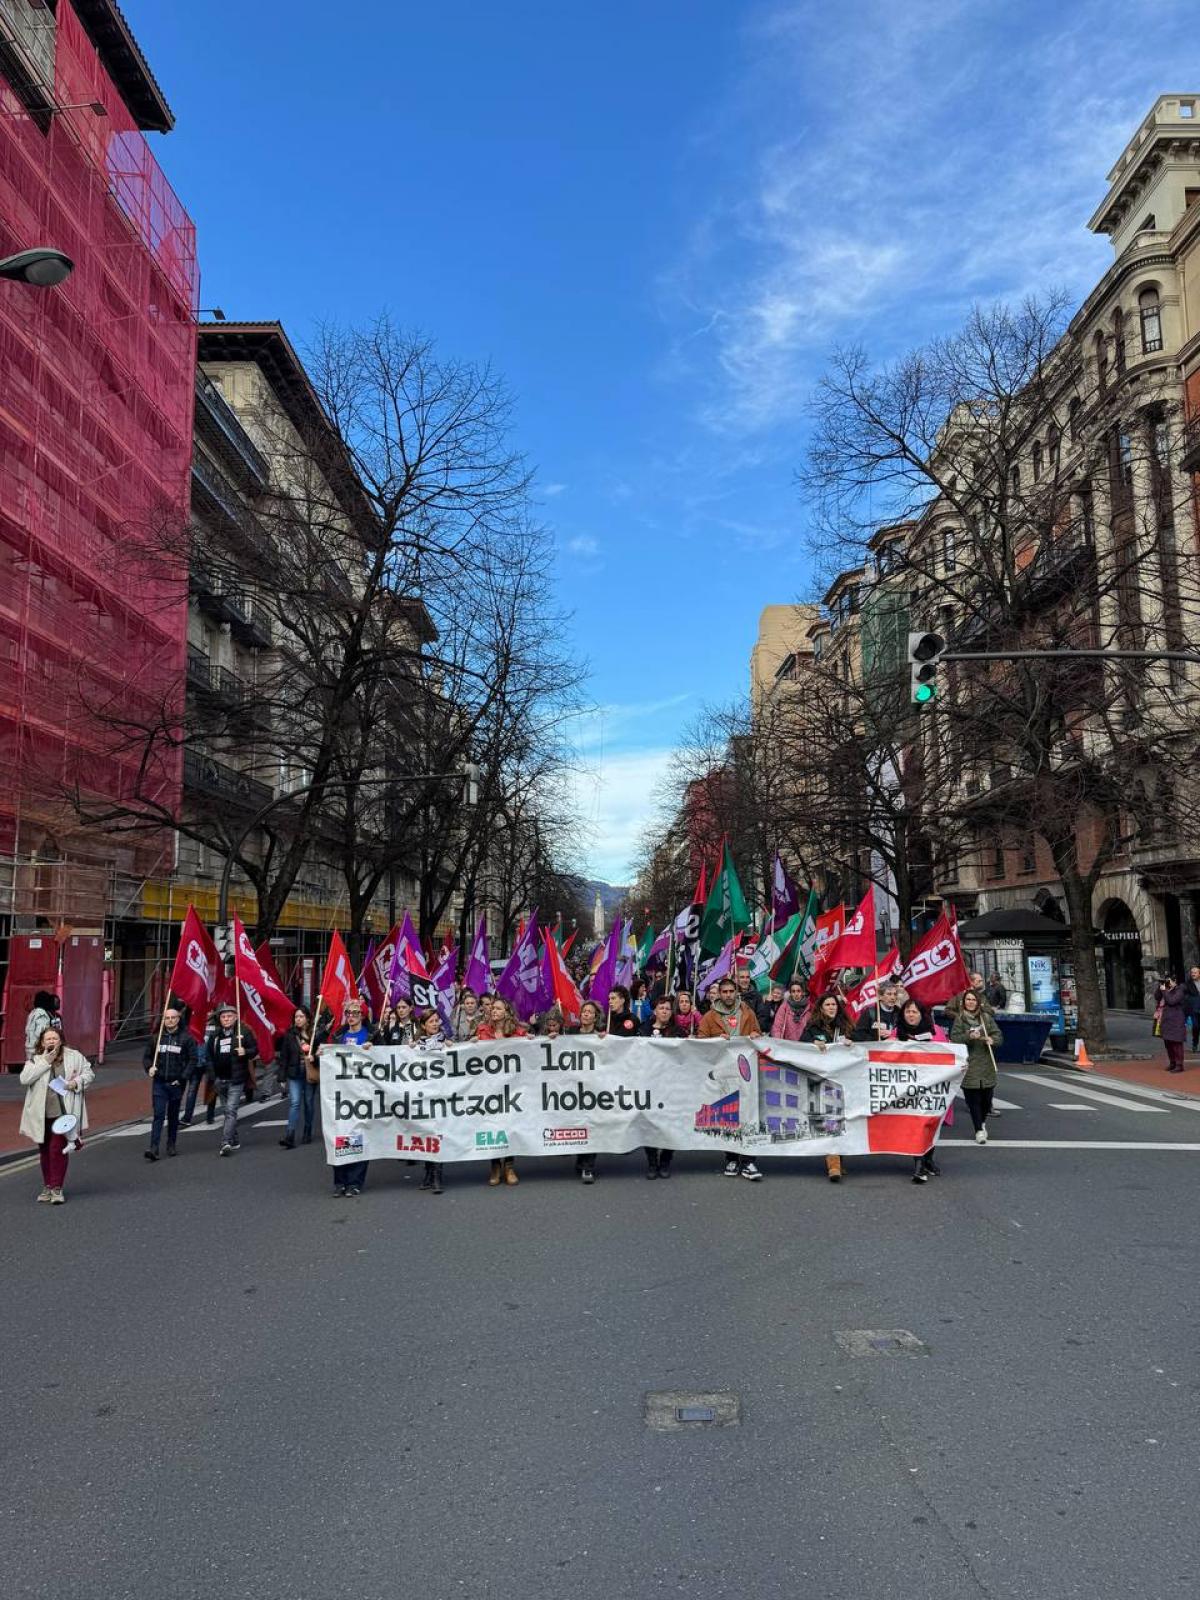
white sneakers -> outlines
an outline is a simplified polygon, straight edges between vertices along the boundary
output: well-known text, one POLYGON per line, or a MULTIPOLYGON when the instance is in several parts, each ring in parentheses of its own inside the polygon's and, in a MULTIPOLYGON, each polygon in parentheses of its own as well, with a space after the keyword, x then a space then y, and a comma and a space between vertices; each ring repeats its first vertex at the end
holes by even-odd
POLYGON ((975 1142, 980 1145, 988 1143, 988 1136, 986 1126, 978 1130, 975 1134, 975 1142))

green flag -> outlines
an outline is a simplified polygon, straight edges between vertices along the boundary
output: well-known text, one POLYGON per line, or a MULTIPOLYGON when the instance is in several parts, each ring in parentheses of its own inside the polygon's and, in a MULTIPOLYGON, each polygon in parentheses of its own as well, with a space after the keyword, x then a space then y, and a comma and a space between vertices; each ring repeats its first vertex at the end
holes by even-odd
POLYGON ((819 911, 819 899, 815 891, 810 889, 805 908, 801 916, 801 925, 795 945, 794 963, 789 978, 799 973, 806 977, 811 975, 815 951, 816 922, 819 911))
POLYGON ((794 957, 790 948, 800 933, 803 922, 803 914, 797 913, 780 928, 761 939, 749 963, 750 976, 760 992, 766 993, 773 978, 779 980, 784 972, 790 977, 794 964, 794 957))
POLYGON ((656 939, 654 928, 652 924, 647 926, 635 953, 635 965, 638 971, 644 972, 652 949, 656 939))
POLYGON ((752 919, 731 856, 723 841, 719 867, 705 905, 702 917, 700 942, 702 950, 717 955, 734 936, 752 925, 752 919))

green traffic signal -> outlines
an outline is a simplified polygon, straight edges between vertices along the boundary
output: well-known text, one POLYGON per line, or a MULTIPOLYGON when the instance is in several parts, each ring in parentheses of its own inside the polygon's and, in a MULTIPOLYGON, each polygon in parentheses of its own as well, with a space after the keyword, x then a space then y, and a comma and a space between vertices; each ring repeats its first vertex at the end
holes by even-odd
POLYGON ((914 702, 920 704, 925 704, 935 700, 937 692, 936 686, 931 683, 918 684, 914 692, 914 702))

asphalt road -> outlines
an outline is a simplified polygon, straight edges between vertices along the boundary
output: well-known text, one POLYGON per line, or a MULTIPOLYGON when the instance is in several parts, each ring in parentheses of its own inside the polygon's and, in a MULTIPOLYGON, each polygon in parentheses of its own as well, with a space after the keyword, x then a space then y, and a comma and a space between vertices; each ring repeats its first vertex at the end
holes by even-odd
POLYGON ((378 1163, 360 1200, 332 1199, 319 1148, 278 1150, 279 1101, 247 1119, 240 1155, 219 1161, 213 1132, 186 1133, 177 1161, 145 1164, 139 1138, 96 1139, 71 1167, 67 1207, 36 1206, 37 1169, 0 1172, 4 1331, 0 1596, 83 1600, 256 1596, 306 1600, 502 1595, 538 1600, 586 1591, 613 1597, 754 1595, 1087 1600, 1200 1593, 1194 1506, 1198 1437, 1196 1201, 1200 1108, 1037 1068, 1050 1086, 1007 1072, 999 1093, 1010 1102, 985 1150, 964 1141, 964 1115, 942 1151, 943 1177, 918 1188, 901 1159, 859 1159, 836 1188, 818 1163, 773 1162, 762 1185, 720 1178, 709 1155, 679 1157, 671 1183, 645 1183, 637 1156, 601 1158, 599 1182, 581 1188, 567 1160, 523 1163, 520 1188, 488 1190, 481 1167, 453 1167, 442 1198, 418 1192, 419 1168, 378 1163), (646 1391, 732 1391, 742 1407, 738 1426, 655 1432, 643 1420, 646 1391), (924 1342, 922 1353, 847 1354, 838 1332, 902 1329, 924 1342))

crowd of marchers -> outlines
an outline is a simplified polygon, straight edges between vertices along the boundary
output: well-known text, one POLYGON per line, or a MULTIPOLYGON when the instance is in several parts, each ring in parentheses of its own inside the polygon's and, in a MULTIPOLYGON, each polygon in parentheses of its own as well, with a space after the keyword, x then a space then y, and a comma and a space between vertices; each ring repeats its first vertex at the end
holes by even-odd
MULTIPOLYGON (((324 1044, 438 1050, 451 1043, 567 1034, 625 1040, 637 1037, 712 1039, 767 1036, 826 1049, 847 1042, 946 1040, 966 1047, 967 1065, 962 1087, 978 1143, 985 1144, 997 1075, 994 1048, 1002 1038, 992 1012, 1008 1000, 1000 981, 972 973, 970 989, 947 1004, 947 1029, 897 983, 881 985, 878 1005, 854 1023, 837 990, 813 1000, 800 978, 760 995, 744 970, 721 979, 703 998, 657 985, 612 986, 606 1008, 586 999, 569 1026, 556 1005, 522 1024, 510 1001, 459 985, 448 1023, 437 1009, 421 1010, 399 997, 373 1019, 362 996, 349 996, 336 1019, 325 1009, 315 1020, 304 1006, 296 1006, 292 1025, 276 1038, 275 1069, 289 1108, 281 1144, 285 1150, 313 1140, 319 1102, 319 1053, 324 1044)), ((145 1160, 157 1163, 165 1140, 166 1157, 176 1156, 179 1131, 202 1113, 206 1123, 222 1122, 219 1155, 228 1158, 240 1151, 239 1114, 262 1090, 258 1043, 228 1002, 214 1012, 200 1042, 187 1028, 186 1007, 168 1005, 158 1037, 147 1044, 143 1063, 151 1084, 152 1118, 145 1160)), ((85 1092, 95 1075, 89 1061, 66 1043, 56 995, 39 995, 27 1025, 26 1095, 20 1132, 38 1146, 43 1184, 37 1200, 62 1204, 69 1155, 87 1126, 85 1092)), ((367 1179, 368 1161, 333 1166, 334 1194, 348 1198, 361 1194, 367 1179)), ((723 1175, 759 1182, 763 1172, 750 1156, 732 1154, 724 1160, 723 1175)), ((646 1178, 664 1180, 671 1177, 672 1150, 646 1148, 646 1178)), ((490 1187, 515 1186, 520 1178, 510 1157, 491 1160, 487 1180, 490 1187)), ((923 1183, 940 1173, 933 1144, 914 1160, 912 1182, 923 1183)), ((444 1165, 426 1161, 422 1187, 435 1195, 443 1192, 444 1165)), ((581 1183, 595 1183, 598 1158, 588 1153, 575 1158, 581 1183)), ((828 1179, 837 1184, 845 1175, 841 1156, 825 1157, 828 1179)))

